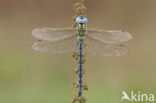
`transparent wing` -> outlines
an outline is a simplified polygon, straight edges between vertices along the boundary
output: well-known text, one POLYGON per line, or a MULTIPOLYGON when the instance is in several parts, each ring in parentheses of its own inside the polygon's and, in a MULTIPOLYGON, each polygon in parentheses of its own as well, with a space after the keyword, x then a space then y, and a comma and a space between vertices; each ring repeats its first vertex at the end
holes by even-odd
POLYGON ((87 33, 86 35, 90 36, 92 38, 100 41, 105 43, 116 44, 114 43, 124 42, 129 40, 133 38, 132 37, 131 34, 125 31, 109 31, 97 29, 89 29, 88 28, 87 33))
POLYGON ((112 44, 104 43, 100 41, 98 41, 87 36, 86 37, 85 39, 86 49, 92 53, 99 55, 106 56, 117 56, 126 55, 124 54, 128 53, 128 49, 123 45, 119 44, 112 44))
POLYGON ((65 39, 72 36, 76 34, 75 30, 72 28, 56 28, 58 29, 54 28, 43 27, 41 28, 37 28, 32 31, 32 35, 37 38, 44 40, 53 41, 57 41, 65 39))
POLYGON ((47 52, 54 53, 54 54, 57 53, 65 53, 70 52, 76 48, 77 42, 76 36, 71 36, 73 37, 70 37, 66 39, 54 42, 51 41, 41 40, 36 41, 33 45, 32 48, 37 51, 47 52))

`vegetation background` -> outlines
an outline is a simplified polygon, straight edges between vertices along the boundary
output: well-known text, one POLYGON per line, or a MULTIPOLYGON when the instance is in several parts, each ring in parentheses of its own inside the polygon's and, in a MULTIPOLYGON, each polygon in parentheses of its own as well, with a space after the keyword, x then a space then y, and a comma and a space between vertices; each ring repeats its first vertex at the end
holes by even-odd
MULTIPOLYGON (((31 32, 34 28, 43 26, 50 27, 68 27, 73 25, 74 23, 72 19, 75 13, 73 7, 73 0, 0 0, 0 103, 70 103, 71 95, 72 94, 71 83, 76 80, 76 77, 73 70, 72 58, 71 53, 57 55, 42 53, 34 51, 31 47, 36 39, 32 37, 31 32)), ((86 0, 87 11, 87 15, 89 22, 87 27, 93 27, 111 30, 128 30, 133 36, 133 40, 126 43, 130 51, 128 55, 119 57, 103 57, 94 55, 87 52, 86 72, 89 90, 86 94, 89 103, 121 103, 120 99, 122 96, 123 89, 129 93, 132 90, 136 92, 139 91, 142 93, 151 93, 156 94, 156 84, 155 80, 156 76, 156 6, 156 0, 86 0)))

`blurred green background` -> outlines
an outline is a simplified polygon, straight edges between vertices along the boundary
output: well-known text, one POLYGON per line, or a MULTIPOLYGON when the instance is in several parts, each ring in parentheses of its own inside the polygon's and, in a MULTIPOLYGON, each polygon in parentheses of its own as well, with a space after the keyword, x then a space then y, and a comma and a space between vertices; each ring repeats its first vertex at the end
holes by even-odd
MULTIPOLYGON (((0 103, 69 103, 72 98, 72 94, 71 83, 77 79, 74 73, 71 53, 56 55, 43 53, 34 51, 31 47, 36 39, 32 37, 31 32, 34 28, 43 26, 50 27, 68 27, 74 24, 72 18, 75 13, 72 6, 73 4, 73 0, 0 0, 0 103)), ((151 93, 156 94, 156 84, 155 80, 156 76, 156 6, 156 0, 88 0, 84 3, 87 5, 87 16, 89 20, 88 27, 93 27, 111 30, 120 30, 120 29, 129 31, 133 36, 133 40, 126 43, 130 51, 128 55, 119 57, 103 57, 94 55, 87 52, 87 62, 85 67, 86 71, 87 81, 90 90, 85 94, 89 103, 121 103, 122 91, 126 90, 129 94, 131 90, 135 91, 139 91, 142 93, 151 93)))

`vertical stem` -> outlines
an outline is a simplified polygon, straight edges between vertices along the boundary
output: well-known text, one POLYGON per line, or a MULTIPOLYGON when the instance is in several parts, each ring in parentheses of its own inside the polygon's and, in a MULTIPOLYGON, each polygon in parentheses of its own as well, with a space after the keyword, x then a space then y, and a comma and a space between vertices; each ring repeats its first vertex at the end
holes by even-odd
POLYGON ((81 7, 81 1, 79 0, 79 8, 78 6, 79 11, 79 15, 81 15, 81 9, 80 11, 81 7))
MULTIPOLYGON (((78 78, 79 78, 78 82, 74 83, 73 82, 73 86, 77 89, 78 89, 78 93, 74 94, 74 98, 72 102, 73 103, 78 103, 76 102, 81 103, 86 103, 86 100, 83 96, 83 91, 81 90, 85 90, 88 91, 87 85, 86 83, 82 83, 84 82, 83 79, 84 73, 82 72, 84 72, 83 68, 84 62, 83 45, 83 40, 79 40, 79 46, 78 51, 74 52, 73 55, 74 59, 79 63, 77 64, 76 62, 76 66, 78 66, 76 72, 74 73, 78 74, 78 78)), ((85 12, 86 14, 86 9, 87 9, 83 3, 85 2, 81 0, 76 0, 76 3, 73 4, 73 6, 77 14, 74 16, 73 17, 74 22, 76 18, 77 17, 81 15, 86 15, 85 12)), ((76 22, 73 27, 74 27, 78 28, 76 27, 78 26, 76 22)))

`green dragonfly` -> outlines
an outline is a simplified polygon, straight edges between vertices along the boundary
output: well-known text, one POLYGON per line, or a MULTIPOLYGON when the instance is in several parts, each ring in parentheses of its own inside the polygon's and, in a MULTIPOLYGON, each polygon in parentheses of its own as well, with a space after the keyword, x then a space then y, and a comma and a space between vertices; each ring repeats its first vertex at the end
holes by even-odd
POLYGON ((40 51, 54 53, 65 53, 73 51, 77 49, 78 47, 78 53, 79 73, 79 81, 78 85, 79 89, 79 96, 77 97, 82 97, 82 90, 85 88, 83 82, 83 56, 84 58, 83 49, 84 47, 89 51, 93 53, 98 55, 109 56, 119 56, 124 55, 129 52, 128 51, 127 47, 119 43, 124 42, 129 40, 132 38, 131 34, 125 31, 110 31, 98 29, 91 28, 87 28, 87 24, 88 20, 85 16, 81 15, 77 17, 75 21, 77 25, 75 29, 75 27, 71 28, 52 28, 44 27, 35 29, 32 31, 32 35, 41 40, 36 41, 33 46, 33 49, 37 51, 40 51))

